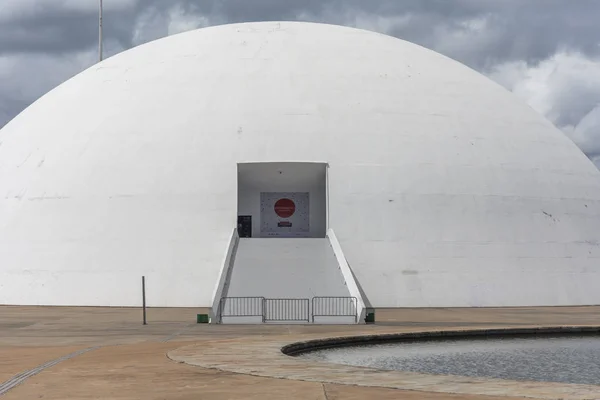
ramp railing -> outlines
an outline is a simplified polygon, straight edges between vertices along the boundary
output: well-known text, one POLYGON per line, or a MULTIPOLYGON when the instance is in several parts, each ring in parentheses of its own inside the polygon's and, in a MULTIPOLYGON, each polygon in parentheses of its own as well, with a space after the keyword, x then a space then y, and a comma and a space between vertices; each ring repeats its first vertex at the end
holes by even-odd
POLYGON ((264 297, 223 297, 220 301, 220 308, 219 321, 222 322, 222 317, 262 317, 264 321, 264 297))
POLYGON ((209 312, 212 323, 220 322, 220 318, 221 312, 219 308, 221 304, 221 299, 227 291, 228 283, 236 254, 239 241, 239 236, 236 228, 233 228, 226 251, 225 252, 218 279, 212 295, 212 305, 209 312))
POLYGON ((312 298, 312 322, 314 323, 316 317, 353 317, 356 324, 358 318, 358 301, 356 297, 332 296, 318 296, 312 298))
POLYGON ((358 320, 358 298, 350 296, 316 296, 311 299, 303 298, 268 298, 257 296, 255 297, 222 297, 219 306, 219 322, 223 323, 223 318, 261 317, 262 322, 315 322, 315 317, 353 317, 355 324, 358 320))
POLYGON ((264 313, 263 322, 303 321, 310 322, 310 304, 309 299, 293 298, 282 298, 276 299, 266 298, 264 301, 264 313))
POLYGON ((327 232, 327 236, 329 239, 340 269, 346 283, 350 295, 355 297, 357 300, 357 308, 358 320, 361 321, 366 317, 366 307, 365 300, 362 296, 361 290, 359 288, 358 283, 354 276, 350 267, 345 257, 341 246, 335 234, 334 230, 330 228, 327 232))

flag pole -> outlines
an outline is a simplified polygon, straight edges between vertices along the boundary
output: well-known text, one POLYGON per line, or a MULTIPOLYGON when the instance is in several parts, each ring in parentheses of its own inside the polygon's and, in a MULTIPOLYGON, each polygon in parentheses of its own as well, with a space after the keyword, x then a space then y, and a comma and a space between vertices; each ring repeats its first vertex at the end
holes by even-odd
POLYGON ((99 61, 103 61, 103 28, 102 24, 103 14, 103 0, 99 0, 99 61))

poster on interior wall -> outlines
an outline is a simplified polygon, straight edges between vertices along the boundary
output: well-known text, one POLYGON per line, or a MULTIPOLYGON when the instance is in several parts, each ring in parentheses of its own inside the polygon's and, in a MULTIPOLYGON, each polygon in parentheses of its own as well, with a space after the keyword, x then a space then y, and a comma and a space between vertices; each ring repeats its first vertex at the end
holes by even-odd
POLYGON ((260 197, 260 204, 261 212, 260 216, 262 237, 310 237, 309 212, 309 192, 261 192, 260 197))

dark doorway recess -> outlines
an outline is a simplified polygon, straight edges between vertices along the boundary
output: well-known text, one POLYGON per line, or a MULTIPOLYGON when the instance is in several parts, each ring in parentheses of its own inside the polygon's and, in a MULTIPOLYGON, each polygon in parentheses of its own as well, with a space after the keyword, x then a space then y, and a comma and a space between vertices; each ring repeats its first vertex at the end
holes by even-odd
POLYGON ((252 236, 252 216, 248 215, 241 215, 243 216, 238 216, 238 231, 239 237, 246 238, 248 238, 252 236))

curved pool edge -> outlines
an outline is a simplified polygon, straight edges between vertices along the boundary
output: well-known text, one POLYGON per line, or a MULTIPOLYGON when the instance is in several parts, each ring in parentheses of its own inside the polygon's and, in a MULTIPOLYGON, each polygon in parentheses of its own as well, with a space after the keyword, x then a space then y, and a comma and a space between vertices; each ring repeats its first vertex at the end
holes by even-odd
POLYGON ((361 330, 353 334, 338 332, 336 337, 323 337, 328 334, 293 334, 273 336, 251 336, 191 344, 169 351, 166 356, 173 361, 199 367, 265 378, 285 379, 319 383, 381 388, 460 395, 501 396, 540 399, 587 400, 600 398, 600 386, 550 382, 522 381, 448 375, 437 375, 402 371, 384 370, 309 360, 284 354, 283 349, 291 350, 295 346, 313 346, 318 343, 355 343, 360 339, 365 344, 373 344, 373 339, 394 338, 414 339, 416 335, 425 338, 449 338, 507 334, 523 334, 527 332, 534 334, 553 334, 560 333, 575 334, 600 332, 600 326, 592 325, 564 326, 532 326, 502 329, 498 327, 480 328, 429 329, 424 328, 401 332, 388 330, 378 333, 361 330))
POLYGON ((291 343, 282 347, 281 352, 288 356, 295 356, 319 350, 360 345, 369 345, 391 343, 412 340, 416 341, 425 340, 467 339, 489 337, 538 336, 560 335, 562 336, 587 334, 592 335, 600 335, 600 326, 552 326, 548 327, 518 328, 505 328, 446 330, 411 332, 389 333, 321 338, 291 343))

